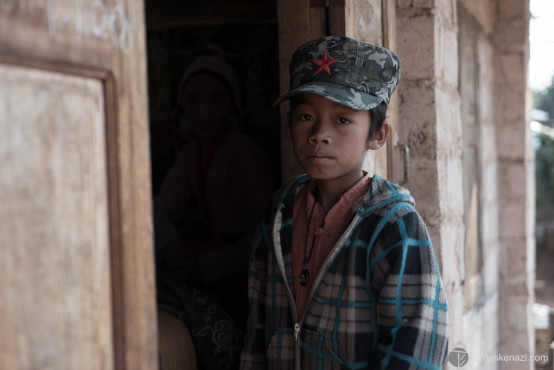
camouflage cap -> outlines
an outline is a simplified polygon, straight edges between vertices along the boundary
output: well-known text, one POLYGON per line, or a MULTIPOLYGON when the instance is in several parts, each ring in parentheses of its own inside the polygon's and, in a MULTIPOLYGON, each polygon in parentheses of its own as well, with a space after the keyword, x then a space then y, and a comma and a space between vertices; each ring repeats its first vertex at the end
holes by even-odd
POLYGON ((293 54, 289 67, 290 75, 290 90, 275 102, 274 107, 294 94, 305 92, 316 94, 356 110, 369 110, 384 102, 388 105, 390 98, 398 83, 401 71, 399 59, 388 49, 367 43, 363 43, 346 37, 329 36, 304 43, 293 54))

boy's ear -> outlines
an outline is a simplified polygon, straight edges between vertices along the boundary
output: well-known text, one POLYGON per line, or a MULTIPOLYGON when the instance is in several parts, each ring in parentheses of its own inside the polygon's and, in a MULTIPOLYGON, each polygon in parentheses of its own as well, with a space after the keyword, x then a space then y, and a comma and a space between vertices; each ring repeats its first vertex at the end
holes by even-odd
POLYGON ((372 139, 368 141, 368 149, 373 150, 377 150, 381 148, 386 142, 390 129, 390 126, 388 122, 389 121, 385 121, 379 130, 377 130, 374 134, 372 139))

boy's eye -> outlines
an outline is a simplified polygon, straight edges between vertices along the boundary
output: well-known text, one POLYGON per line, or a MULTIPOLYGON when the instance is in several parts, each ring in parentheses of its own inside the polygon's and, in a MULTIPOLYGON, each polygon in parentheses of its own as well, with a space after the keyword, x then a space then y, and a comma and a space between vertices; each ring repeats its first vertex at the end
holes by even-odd
POLYGON ((348 124, 350 123, 349 119, 348 119, 344 117, 340 117, 337 121, 339 122, 337 123, 344 124, 348 124))
POLYGON ((304 121, 308 121, 312 119, 312 116, 309 114, 303 113, 305 114, 300 114, 298 117, 299 120, 304 121))

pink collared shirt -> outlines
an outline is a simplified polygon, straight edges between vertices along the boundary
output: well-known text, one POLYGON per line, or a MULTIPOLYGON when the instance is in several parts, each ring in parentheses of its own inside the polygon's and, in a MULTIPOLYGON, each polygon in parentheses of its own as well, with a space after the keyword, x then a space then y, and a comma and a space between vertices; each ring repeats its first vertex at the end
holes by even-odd
POLYGON ((313 284, 320 269, 345 228, 345 223, 355 202, 368 191, 372 178, 364 171, 364 177, 343 194, 337 203, 325 215, 321 206, 316 203, 311 222, 307 246, 309 255, 314 237, 316 238, 311 257, 306 265, 309 272, 309 281, 306 286, 302 286, 299 281, 299 277, 304 267, 303 263, 306 246, 306 235, 308 224, 308 219, 315 201, 312 191, 316 187, 313 179, 300 193, 294 209, 293 220, 292 253, 294 289, 295 300, 299 319, 304 312, 313 284))

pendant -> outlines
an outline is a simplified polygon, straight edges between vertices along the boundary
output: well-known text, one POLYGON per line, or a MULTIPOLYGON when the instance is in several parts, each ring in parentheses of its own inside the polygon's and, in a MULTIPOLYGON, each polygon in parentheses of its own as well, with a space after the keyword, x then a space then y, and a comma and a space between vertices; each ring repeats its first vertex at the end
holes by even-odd
POLYGON ((307 268, 304 268, 299 276, 299 281, 302 286, 306 286, 308 284, 309 280, 309 272, 307 268))

